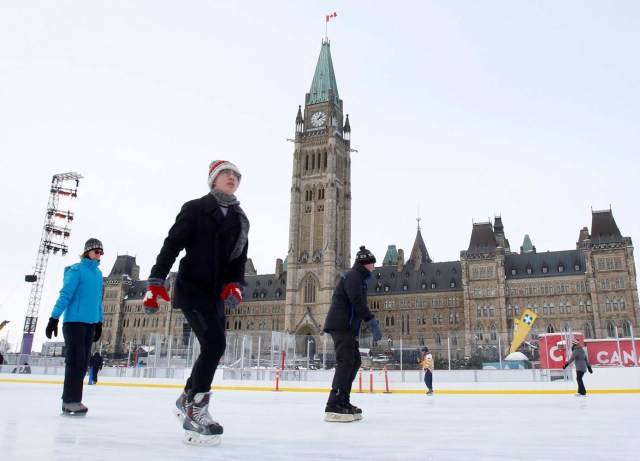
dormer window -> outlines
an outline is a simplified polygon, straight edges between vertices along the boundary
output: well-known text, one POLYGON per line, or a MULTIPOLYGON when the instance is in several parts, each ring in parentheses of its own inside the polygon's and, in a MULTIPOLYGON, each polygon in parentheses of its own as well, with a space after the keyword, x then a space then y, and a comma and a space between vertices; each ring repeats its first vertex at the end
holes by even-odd
POLYGON ((558 267, 558 272, 562 273, 563 271, 564 273, 564 266, 560 265, 558 267))
POLYGON ((384 290, 386 292, 388 292, 390 288, 389 285, 385 285, 384 290))
POLYGON ((574 269, 576 272, 580 271, 581 267, 580 264, 576 264, 574 265, 574 269))
POLYGON ((545 264, 541 269, 543 274, 546 274, 548 272, 548 268, 545 264))
POLYGON ((435 289, 436 288, 436 284, 437 283, 433 282, 431 284, 431 289, 435 289))
POLYGON ((407 291, 408 290, 408 286, 409 285, 405 284, 403 286, 403 291, 407 291))
POLYGON ((450 284, 450 288, 454 288, 456 287, 456 283, 455 281, 451 281, 450 284))
POLYGON ((526 270, 527 275, 531 275, 532 273, 532 269, 531 267, 527 267, 526 270))
POLYGON ((512 270, 511 268, 511 275, 513 276, 517 275, 517 271, 514 267, 512 270))

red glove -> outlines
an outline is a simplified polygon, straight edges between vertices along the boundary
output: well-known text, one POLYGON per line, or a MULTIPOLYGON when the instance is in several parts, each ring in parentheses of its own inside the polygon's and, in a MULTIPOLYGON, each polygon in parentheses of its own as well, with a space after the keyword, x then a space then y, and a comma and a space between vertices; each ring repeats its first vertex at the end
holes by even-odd
POLYGON ((159 296, 166 301, 170 301, 170 298, 164 286, 159 286, 149 285, 143 301, 143 305, 147 314, 153 314, 157 312, 158 307, 157 297, 159 296))
POLYGON ((243 300, 242 291, 239 285, 235 283, 228 283, 224 288, 221 297, 225 302, 226 307, 234 308, 238 306, 243 300))

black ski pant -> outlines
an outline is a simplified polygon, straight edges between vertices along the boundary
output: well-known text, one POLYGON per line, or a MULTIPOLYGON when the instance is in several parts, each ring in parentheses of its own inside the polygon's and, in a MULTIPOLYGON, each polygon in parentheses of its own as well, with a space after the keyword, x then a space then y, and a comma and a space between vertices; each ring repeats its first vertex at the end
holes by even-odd
POLYGON ((98 376, 99 368, 95 367, 91 367, 92 371, 93 382, 96 383, 98 382, 98 376))
POLYGON ((578 385, 578 393, 582 395, 586 395, 586 390, 583 381, 583 377, 585 373, 584 371, 580 371, 576 370, 576 377, 578 385))
POLYGON ((94 335, 95 325, 81 322, 65 322, 62 327, 66 350, 65 361, 65 376, 63 388, 62 401, 65 403, 81 402, 83 393, 83 381, 86 373, 94 335))
POLYGON ((350 394, 353 382, 356 377, 361 364, 361 358, 359 350, 359 344, 357 338, 351 330, 330 331, 333 340, 336 357, 336 367, 331 389, 327 403, 327 405, 348 405, 350 402, 350 394))

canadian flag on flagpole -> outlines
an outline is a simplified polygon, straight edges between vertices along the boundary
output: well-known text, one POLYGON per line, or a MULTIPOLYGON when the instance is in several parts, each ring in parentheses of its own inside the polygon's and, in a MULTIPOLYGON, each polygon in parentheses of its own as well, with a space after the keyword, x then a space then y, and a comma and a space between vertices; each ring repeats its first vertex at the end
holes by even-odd
POLYGON ((326 15, 326 22, 329 22, 331 18, 333 18, 337 17, 337 12, 333 12, 333 13, 326 15))

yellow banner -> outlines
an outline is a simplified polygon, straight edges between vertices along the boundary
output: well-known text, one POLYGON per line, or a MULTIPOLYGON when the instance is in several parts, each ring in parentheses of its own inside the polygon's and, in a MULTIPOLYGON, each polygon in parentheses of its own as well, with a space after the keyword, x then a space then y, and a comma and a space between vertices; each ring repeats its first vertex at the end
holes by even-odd
POLYGON ((510 349, 510 353, 515 352, 519 347, 531 329, 531 328, 537 317, 535 313, 529 309, 525 309, 520 319, 514 319, 514 333, 513 338, 510 349))

